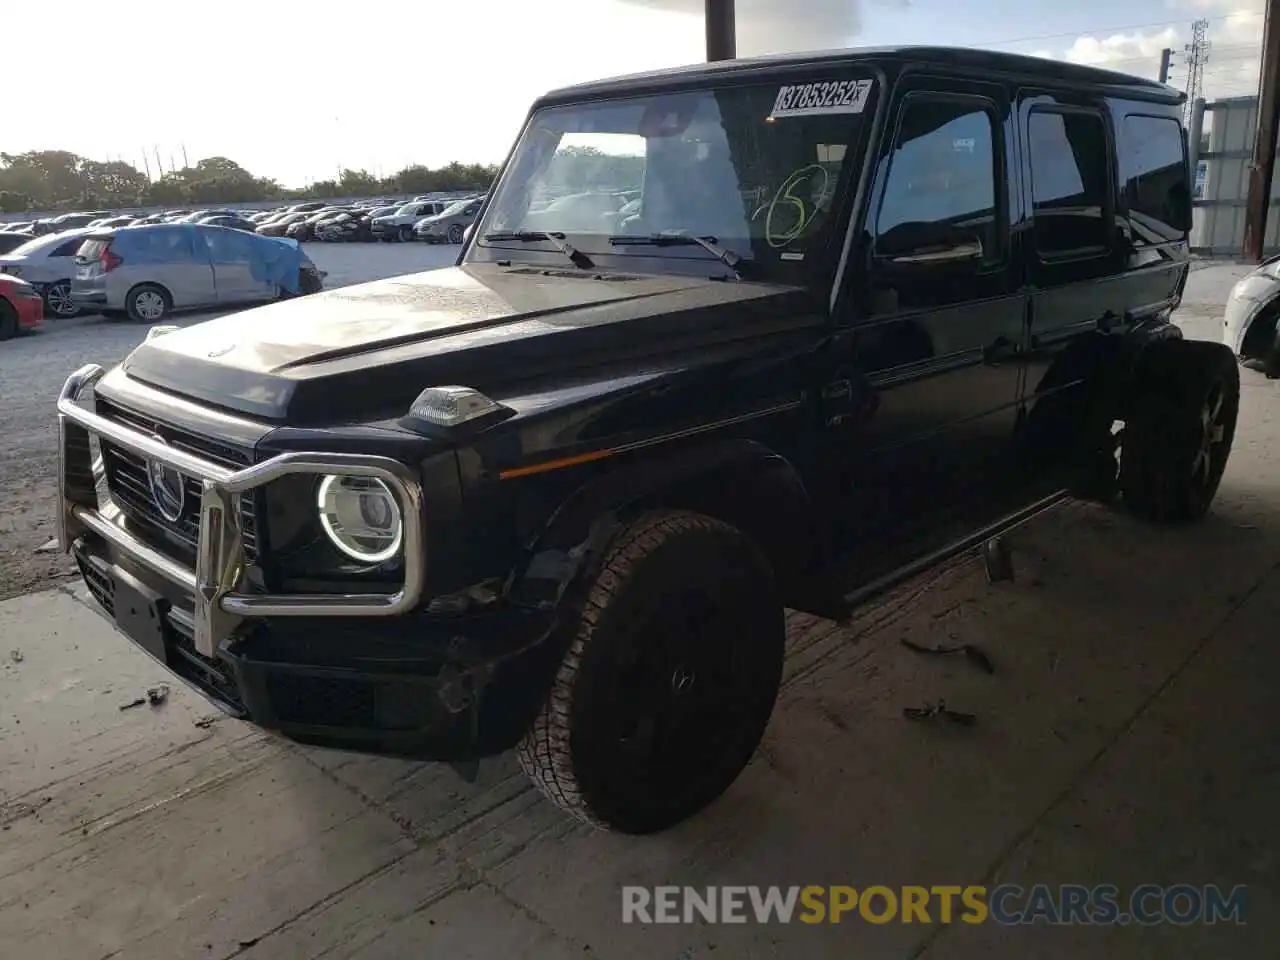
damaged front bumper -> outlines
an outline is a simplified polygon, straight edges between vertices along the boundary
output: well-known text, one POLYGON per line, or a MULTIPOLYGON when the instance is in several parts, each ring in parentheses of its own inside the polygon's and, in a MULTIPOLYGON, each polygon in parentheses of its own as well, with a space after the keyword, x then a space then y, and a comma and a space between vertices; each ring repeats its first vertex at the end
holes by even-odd
POLYGON ((432 615, 430 604, 422 604, 425 550, 421 486, 408 467, 388 458, 351 454, 284 453, 237 471, 224 467, 96 413, 80 403, 82 394, 104 375, 103 368, 90 364, 68 378, 59 398, 58 540, 74 557, 103 614, 132 641, 229 712, 302 742, 429 759, 464 760, 505 750, 517 741, 535 712, 560 653, 545 641, 554 631, 554 612, 493 603, 448 616, 432 615), (368 476, 383 480, 398 498, 404 515, 404 579, 391 594, 267 594, 248 591, 239 496, 290 473, 368 476), (101 487, 102 469, 90 439, 95 437, 200 481, 199 532, 194 570, 138 537, 101 487))

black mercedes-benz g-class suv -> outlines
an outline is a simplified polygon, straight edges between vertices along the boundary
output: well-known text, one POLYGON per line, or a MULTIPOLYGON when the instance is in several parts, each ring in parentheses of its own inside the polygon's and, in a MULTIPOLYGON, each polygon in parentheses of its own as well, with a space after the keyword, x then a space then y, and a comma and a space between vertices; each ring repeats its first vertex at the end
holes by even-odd
POLYGON ((576 86, 538 100, 454 267, 317 294, 148 337, 117 369, 81 368, 59 397, 61 536, 97 601, 125 635, 229 711, 300 741, 468 765, 514 747, 526 772, 556 802, 583 819, 630 833, 659 830, 700 809, 729 786, 755 751, 774 705, 783 659, 785 606, 841 618, 858 589, 1055 490, 1120 499, 1149 521, 1190 521, 1209 508, 1231 446, 1240 391, 1236 363, 1225 346, 1184 340, 1170 319, 1186 283, 1191 202, 1180 94, 1163 85, 1081 66, 971 50, 910 47, 719 63, 576 86))

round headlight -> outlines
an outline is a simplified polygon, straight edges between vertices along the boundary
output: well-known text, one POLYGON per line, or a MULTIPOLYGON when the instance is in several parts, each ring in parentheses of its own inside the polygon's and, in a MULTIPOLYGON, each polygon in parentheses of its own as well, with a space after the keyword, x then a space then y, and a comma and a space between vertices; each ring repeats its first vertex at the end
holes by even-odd
POLYGON ((335 546, 347 556, 362 563, 373 564, 381 563, 395 556, 402 545, 403 527, 400 507, 391 491, 383 481, 369 477, 329 475, 324 478, 318 489, 318 510, 322 527, 335 546))

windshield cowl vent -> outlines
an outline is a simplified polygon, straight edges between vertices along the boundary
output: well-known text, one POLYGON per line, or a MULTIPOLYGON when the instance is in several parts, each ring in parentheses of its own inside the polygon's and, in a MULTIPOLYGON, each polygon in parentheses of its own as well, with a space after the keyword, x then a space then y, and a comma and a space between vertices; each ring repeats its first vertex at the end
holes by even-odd
POLYGON ((568 270, 526 267, 512 268, 504 272, 509 275, 534 275, 561 278, 586 279, 611 282, 632 281, 641 279, 637 276, 614 274, 605 274, 579 270, 572 271, 568 270))

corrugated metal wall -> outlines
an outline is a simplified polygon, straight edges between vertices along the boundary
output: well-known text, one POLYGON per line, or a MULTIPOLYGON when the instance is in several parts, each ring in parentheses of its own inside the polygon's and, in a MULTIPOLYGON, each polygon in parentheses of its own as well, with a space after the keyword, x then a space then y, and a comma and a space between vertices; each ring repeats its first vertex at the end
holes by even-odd
MULTIPOLYGON (((1206 167, 1203 193, 1196 203, 1192 241, 1193 249, 1204 255, 1232 256, 1241 254, 1249 167, 1252 158, 1257 115, 1257 97, 1238 97, 1206 102, 1205 126, 1209 128, 1208 149, 1198 154, 1206 167)), ((1276 176, 1272 182, 1271 202, 1264 242, 1267 253, 1280 250, 1280 177, 1276 176)))

